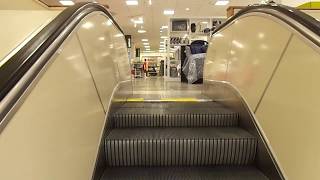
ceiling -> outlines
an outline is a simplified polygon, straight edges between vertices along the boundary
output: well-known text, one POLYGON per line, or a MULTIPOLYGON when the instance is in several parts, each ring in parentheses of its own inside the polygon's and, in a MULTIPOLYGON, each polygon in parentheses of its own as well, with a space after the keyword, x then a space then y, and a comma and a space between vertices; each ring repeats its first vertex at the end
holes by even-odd
MULTIPOLYGON (((160 28, 164 25, 168 25, 170 17, 181 17, 185 18, 196 17, 226 17, 226 9, 230 6, 244 6, 256 3, 261 2, 261 0, 230 0, 230 3, 226 6, 215 6, 214 3, 218 0, 151 0, 152 5, 149 4, 149 0, 138 0, 139 4, 136 6, 130 6, 126 5, 126 0, 94 0, 104 5, 109 5, 109 10, 125 33, 128 35, 132 35, 132 41, 136 47, 142 47, 141 39, 148 39, 152 50, 158 50, 160 45, 161 36, 160 32, 160 28), (142 26, 140 25, 134 28, 134 23, 130 20, 133 18, 137 18, 142 16, 144 22, 142 26), (162 13, 166 9, 173 9, 175 12, 175 14, 171 16, 167 16, 162 13), (142 34, 138 33, 138 29, 140 29, 143 28, 147 32, 142 34), (188 11, 185 9, 187 8, 191 9, 188 11)), ((50 6, 61 6, 58 0, 38 0, 50 6)), ((80 2, 87 1, 89 0, 74 0, 74 2, 80 2)), ((163 31, 162 35, 167 35, 167 31, 163 31)))
MULTIPOLYGON (((253 4, 262 1, 260 0, 230 0, 230 3, 226 6, 215 6, 214 4, 217 0, 152 0, 152 5, 149 5, 149 0, 139 0, 139 6, 127 6, 124 0, 106 0, 106 2, 110 7, 110 11, 115 12, 114 16, 116 20, 120 25, 126 34, 129 34, 133 36, 133 41, 137 47, 141 47, 142 45, 141 39, 145 38, 148 39, 152 50, 158 50, 160 43, 160 28, 164 25, 169 25, 169 17, 217 17, 226 16, 226 10, 230 5, 235 6, 245 6, 249 4, 253 4), (134 24, 130 20, 135 17, 140 17, 138 16, 143 16, 144 22, 143 27, 147 32, 143 34, 138 33, 137 31, 141 26, 134 27, 134 24), (167 16, 163 14, 164 9, 171 9, 175 10, 175 14, 172 16, 167 16), (187 8, 191 9, 188 11, 185 9, 187 8)), ((167 36, 167 32, 164 31, 163 34, 167 36)))

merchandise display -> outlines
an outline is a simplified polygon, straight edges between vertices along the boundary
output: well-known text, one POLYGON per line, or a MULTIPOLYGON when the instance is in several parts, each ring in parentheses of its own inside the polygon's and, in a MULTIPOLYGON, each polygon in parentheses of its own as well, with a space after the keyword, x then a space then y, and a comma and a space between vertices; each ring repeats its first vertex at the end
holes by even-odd
POLYGON ((195 41, 189 46, 187 46, 185 51, 187 56, 185 61, 184 62, 182 69, 183 74, 185 75, 188 81, 188 83, 193 84, 201 84, 203 81, 203 72, 204 60, 205 60, 208 43, 205 41, 197 40, 199 41, 195 41))

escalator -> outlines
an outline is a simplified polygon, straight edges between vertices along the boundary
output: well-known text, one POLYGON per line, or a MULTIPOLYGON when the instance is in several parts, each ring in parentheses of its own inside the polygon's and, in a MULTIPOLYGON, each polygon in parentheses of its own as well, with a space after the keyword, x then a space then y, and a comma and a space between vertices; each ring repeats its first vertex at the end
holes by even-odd
MULTIPOLYGON (((141 92, 143 97, 153 97, 145 101, 136 91, 130 75, 130 69, 124 35, 120 27, 105 8, 95 3, 80 3, 65 10, 0 67, 0 179, 53 180, 87 179, 100 180, 146 180, 153 179, 200 180, 215 179, 236 180, 297 179, 295 169, 287 163, 293 159, 307 155, 296 146, 297 154, 290 154, 288 149, 281 145, 293 140, 282 134, 296 136, 297 129, 287 127, 288 122, 274 117, 285 115, 284 108, 273 108, 285 103, 279 98, 289 93, 273 98, 274 83, 280 75, 286 80, 290 79, 287 74, 279 74, 285 58, 299 57, 295 54, 290 56, 291 45, 302 44, 301 48, 313 63, 320 54, 309 49, 319 49, 319 22, 305 14, 289 7, 273 4, 250 6, 241 11, 213 32, 205 62, 204 83, 201 87, 201 97, 205 99, 199 100, 195 97, 175 100, 175 98, 188 94, 189 89, 181 89, 171 98, 164 100, 151 95, 151 89, 141 92), (272 134, 273 130, 280 133, 272 134), (21 173, 15 173, 18 168, 21 173), (264 110, 266 106, 272 107, 264 110)), ((295 110, 286 114, 296 114, 295 110)), ((292 96, 298 99, 300 94, 292 96)), ((310 115, 317 110, 310 110, 310 115)), ((315 172, 309 171, 304 176, 315 172)), ((308 136, 311 139, 318 136, 308 136)))
POLYGON ((155 179, 204 179, 245 179, 260 180, 268 179, 265 175, 254 166, 257 144, 257 139, 245 130, 238 126, 239 114, 220 104, 215 102, 171 102, 163 103, 141 102, 139 103, 129 102, 122 105, 117 111, 110 115, 110 129, 105 139, 105 152, 107 167, 101 180, 132 179, 140 180, 155 179))

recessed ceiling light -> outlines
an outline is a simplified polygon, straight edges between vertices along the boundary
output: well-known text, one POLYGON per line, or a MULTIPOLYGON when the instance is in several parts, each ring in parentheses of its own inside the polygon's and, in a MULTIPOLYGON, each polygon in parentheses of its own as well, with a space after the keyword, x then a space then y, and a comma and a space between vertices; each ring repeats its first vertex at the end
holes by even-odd
POLYGON ((190 11, 190 8, 187 8, 184 10, 189 11, 190 11))
POLYGON ((146 33, 146 30, 140 29, 139 28, 138 33, 146 33))
POLYGON ((73 1, 69 0, 61 0, 59 1, 62 5, 67 6, 71 6, 75 4, 73 1))
POLYGON ((215 5, 219 6, 223 6, 228 4, 229 2, 229 0, 220 0, 216 1, 215 5))
POLYGON ((138 5, 138 1, 136 0, 127 0, 126 3, 128 6, 137 5, 138 5))
POLYGON ((168 26, 162 26, 161 29, 168 29, 168 26))
POLYGON ((150 48, 150 46, 148 44, 147 46, 143 46, 146 48, 150 48))
POLYGON ((142 39, 143 42, 148 42, 148 39, 142 39))
POLYGON ((169 37, 165 36, 162 36, 159 38, 163 39, 167 39, 169 37))
POLYGON ((168 10, 164 10, 163 14, 166 15, 174 15, 175 11, 170 9, 166 9, 168 10))
POLYGON ((104 41, 105 39, 105 37, 100 37, 98 38, 100 41, 104 41))
POLYGON ((200 23, 204 24, 208 24, 208 22, 206 21, 204 21, 200 23))
POLYGON ((145 43, 142 44, 144 45, 149 45, 149 43, 147 42, 145 43))
POLYGON ((149 5, 152 5, 152 0, 149 0, 149 5))

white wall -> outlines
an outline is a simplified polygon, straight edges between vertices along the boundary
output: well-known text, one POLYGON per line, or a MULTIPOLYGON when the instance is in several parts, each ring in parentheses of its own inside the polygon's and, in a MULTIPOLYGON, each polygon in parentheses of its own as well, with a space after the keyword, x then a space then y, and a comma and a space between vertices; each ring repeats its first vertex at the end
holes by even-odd
MULTIPOLYGON (((20 44, 29 38, 33 37, 35 35, 46 25, 58 15, 60 11, 44 11, 46 10, 38 11, 14 10, 0 10, 0 21, 3 25, 1 26, 0 33, 0 67, 2 62, 2 60, 13 50, 20 44)), ((1 3, 0 6, 1 8, 1 3)))
POLYGON ((0 10, 46 10, 46 7, 42 5, 34 0, 1 0, 0 3, 0 10))

